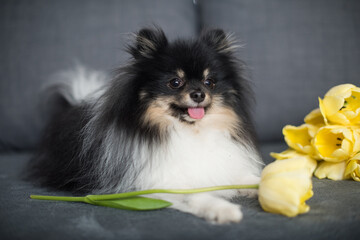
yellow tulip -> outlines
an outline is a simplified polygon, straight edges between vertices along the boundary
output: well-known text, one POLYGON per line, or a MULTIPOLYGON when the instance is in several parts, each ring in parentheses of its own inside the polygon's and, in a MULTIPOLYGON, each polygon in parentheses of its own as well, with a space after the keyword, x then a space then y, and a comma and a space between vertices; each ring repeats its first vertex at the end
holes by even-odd
POLYGON ((297 151, 290 148, 280 153, 271 152, 270 155, 272 157, 276 159, 277 160, 282 160, 296 157, 307 156, 307 155, 297 152, 297 151))
POLYGON ((319 108, 312 110, 309 114, 305 116, 304 121, 305 123, 313 125, 320 127, 324 126, 325 124, 324 118, 319 108))
POLYGON ((349 176, 354 179, 352 180, 359 181, 360 181, 360 152, 358 152, 355 156, 350 159, 346 167, 345 172, 345 176, 349 176))
POLYGON ((340 180, 349 179, 349 177, 345 175, 346 161, 339 162, 333 163, 335 162, 329 162, 323 161, 318 164, 318 168, 316 170, 314 174, 317 178, 322 179, 326 178, 334 180, 340 180))
POLYGON ((360 135, 359 131, 353 128, 349 127, 333 125, 334 126, 326 126, 319 129, 315 137, 314 136, 313 144, 319 155, 323 160, 331 162, 339 162, 347 160, 360 150, 360 135))
POLYGON ((298 157, 296 158, 276 161, 266 166, 262 172, 261 179, 259 186, 259 202, 263 209, 268 212, 282 214, 289 217, 293 217, 299 214, 308 212, 311 208, 304 202, 313 196, 311 177, 312 173, 312 167, 309 167, 307 158, 302 157, 298 157))
POLYGON ((315 151, 312 145, 312 140, 316 133, 319 128, 313 125, 307 124, 302 124, 302 125, 298 127, 289 125, 286 125, 283 129, 283 133, 285 140, 289 147, 290 147, 302 153, 308 154, 312 155, 315 151))
POLYGON ((313 159, 309 157, 303 156, 299 156, 301 157, 295 157, 287 159, 280 160, 276 160, 276 161, 268 165, 264 168, 262 172, 262 176, 269 176, 282 172, 287 172, 300 170, 303 171, 307 171, 308 174, 311 175, 315 169, 317 164, 317 162, 313 159))
POLYGON ((317 161, 308 155, 302 154, 292 149, 288 149, 280 153, 277 153, 271 152, 270 155, 277 160, 284 160, 296 158, 304 158, 307 160, 303 161, 303 167, 309 169, 309 171, 312 175, 312 173, 315 169, 317 165, 317 161))
POLYGON ((342 84, 332 88, 325 94, 324 99, 319 98, 320 110, 324 118, 325 123, 337 124, 344 125, 360 125, 360 88, 354 85, 350 84, 342 84))

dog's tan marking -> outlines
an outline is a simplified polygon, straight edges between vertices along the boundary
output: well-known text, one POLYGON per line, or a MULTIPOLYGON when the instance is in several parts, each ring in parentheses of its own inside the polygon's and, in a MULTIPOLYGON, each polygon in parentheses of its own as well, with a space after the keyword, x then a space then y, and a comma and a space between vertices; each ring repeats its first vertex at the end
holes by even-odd
POLYGON ((178 76, 178 77, 183 78, 185 77, 185 72, 181 69, 177 69, 176 72, 178 76))
POLYGON ((171 125, 172 121, 169 107, 170 103, 174 101, 172 98, 166 97, 159 97, 155 99, 154 99, 149 105, 143 117, 142 121, 144 126, 148 125, 155 126, 159 128, 161 135, 166 134, 168 127, 171 125))
POLYGON ((203 73, 204 80, 205 79, 207 79, 209 75, 210 71, 209 68, 206 68, 203 73))
POLYGON ((235 139, 239 139, 238 132, 242 122, 237 115, 230 107, 224 106, 222 97, 215 95, 213 98, 211 105, 206 112, 204 118, 197 123, 198 127, 206 129, 206 128, 215 129, 226 131, 235 139))

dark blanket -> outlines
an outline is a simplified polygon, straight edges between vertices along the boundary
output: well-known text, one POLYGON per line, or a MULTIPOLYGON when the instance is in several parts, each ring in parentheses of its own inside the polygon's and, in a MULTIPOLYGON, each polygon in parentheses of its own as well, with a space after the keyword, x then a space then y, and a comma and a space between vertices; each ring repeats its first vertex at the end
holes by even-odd
MULTIPOLYGON (((197 217, 171 209, 142 212, 129 211, 89 205, 80 203, 32 200, 28 198, 30 194, 61 195, 67 194, 62 192, 52 192, 36 187, 29 183, 21 180, 21 172, 26 162, 31 158, 31 153, 0 154, 0 202, 0 239, 141 239, 302 239, 354 239, 360 235, 360 183, 352 181, 313 180, 315 194, 308 202, 311 208, 309 213, 293 218, 289 218, 264 212, 256 199, 238 198, 233 201, 242 205, 244 217, 241 223, 225 225, 212 225, 197 217)), ((267 154, 271 151, 281 151, 286 147, 282 144, 263 144, 262 149, 266 163, 271 161, 267 154)))

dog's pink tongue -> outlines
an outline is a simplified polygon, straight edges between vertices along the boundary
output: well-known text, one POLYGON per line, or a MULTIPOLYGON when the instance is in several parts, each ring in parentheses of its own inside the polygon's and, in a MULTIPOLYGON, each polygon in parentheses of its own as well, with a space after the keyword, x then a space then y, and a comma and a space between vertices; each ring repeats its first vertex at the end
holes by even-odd
POLYGON ((205 113, 204 108, 198 107, 200 108, 188 108, 188 113, 191 118, 196 119, 202 119, 204 117, 205 113))

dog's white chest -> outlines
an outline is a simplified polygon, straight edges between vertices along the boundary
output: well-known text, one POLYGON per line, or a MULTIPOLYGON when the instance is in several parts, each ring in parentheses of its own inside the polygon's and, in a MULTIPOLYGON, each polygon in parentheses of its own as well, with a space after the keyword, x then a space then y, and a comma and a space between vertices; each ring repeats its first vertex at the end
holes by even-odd
POLYGON ((257 156, 255 152, 232 140, 230 136, 223 132, 217 130, 197 131, 186 128, 176 130, 171 133, 169 141, 160 147, 155 149, 151 155, 151 159, 147 159, 143 169, 137 179, 136 184, 144 188, 190 188, 211 186, 218 185, 239 184, 250 175, 257 174, 257 168, 255 163, 257 156))

